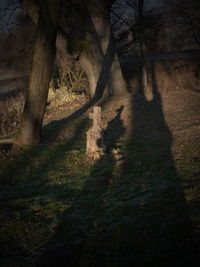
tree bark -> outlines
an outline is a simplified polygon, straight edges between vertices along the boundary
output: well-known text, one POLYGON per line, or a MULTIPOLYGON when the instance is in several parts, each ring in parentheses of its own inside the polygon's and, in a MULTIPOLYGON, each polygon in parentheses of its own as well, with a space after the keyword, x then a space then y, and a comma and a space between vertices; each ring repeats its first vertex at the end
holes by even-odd
MULTIPOLYGON (((81 51, 79 61, 81 66, 87 75, 90 87, 90 93, 92 97, 104 95, 115 95, 120 94, 126 91, 126 87, 122 73, 121 68, 117 54, 114 40, 112 35, 110 26, 109 9, 111 8, 113 1, 106 0, 102 0, 100 4, 98 0, 89 0, 85 1, 83 0, 83 9, 81 14, 77 14, 77 16, 85 17, 83 23, 86 29, 86 41, 87 47, 81 51)), ((29 15, 36 24, 38 19, 37 10, 37 6, 33 0, 22 0, 23 5, 29 15)), ((63 33, 63 31, 59 26, 57 38, 57 48, 63 54, 67 53, 66 48, 61 44, 66 37, 63 33)), ((68 25, 73 29, 74 25, 68 25)), ((81 21, 77 18, 78 24, 81 21)))
POLYGON ((46 108, 49 84, 51 77, 52 69, 56 51, 55 47, 57 28, 60 6, 60 0, 40 0, 39 3, 40 10, 39 15, 37 31, 34 48, 33 55, 32 67, 27 90, 26 93, 26 98, 25 105, 22 117, 21 125, 17 134, 16 137, 17 142, 23 145, 31 145, 39 143, 40 139, 40 135, 42 126, 44 115, 46 108))
POLYGON ((88 1, 85 5, 85 11, 89 20, 88 21, 88 31, 90 35, 89 50, 87 53, 83 52, 80 57, 80 63, 82 67, 86 72, 88 77, 89 82, 91 91, 91 95, 99 94, 114 95, 120 94, 126 91, 126 87, 122 73, 116 50, 115 43, 114 39, 111 32, 109 13, 109 7, 107 1, 101 1, 101 6, 98 1, 88 1), (102 88, 99 88, 101 84, 102 88))
POLYGON ((103 90, 98 91, 97 86, 100 74, 102 69, 103 61, 103 54, 97 42, 94 38, 90 33, 87 33, 86 38, 86 45, 85 49, 82 50, 80 55, 79 60, 81 67, 83 68, 87 75, 90 88, 90 94, 92 97, 96 95, 101 95, 103 92, 103 90))

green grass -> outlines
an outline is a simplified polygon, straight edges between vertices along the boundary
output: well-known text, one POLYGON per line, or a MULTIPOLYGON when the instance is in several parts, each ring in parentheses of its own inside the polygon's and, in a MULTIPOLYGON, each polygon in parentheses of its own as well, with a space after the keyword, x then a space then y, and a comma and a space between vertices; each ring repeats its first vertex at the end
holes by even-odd
MULTIPOLYGON (((1 177, 0 194, 1 202, 0 225, 0 249, 2 266, 36 266, 36 262, 40 262, 41 266, 53 266, 49 263, 56 257, 55 266, 66 266, 66 262, 71 266, 114 266, 197 266, 196 251, 198 236, 199 217, 197 216, 198 182, 198 176, 200 169, 198 162, 194 162, 191 150, 179 160, 173 159, 168 148, 161 143, 139 142, 128 144, 120 143, 120 147, 124 152, 124 164, 120 167, 115 166, 115 161, 112 157, 105 161, 99 161, 94 165, 85 158, 85 145, 84 129, 80 133, 81 119, 69 124, 74 135, 64 142, 39 145, 21 152, 12 159, 0 159, 1 177), (87 180, 91 177, 107 176, 112 178, 113 182, 106 186, 92 187, 88 185, 87 180), (155 153, 149 154, 149 149, 155 153)), ((86 122, 85 127, 89 127, 86 122)))

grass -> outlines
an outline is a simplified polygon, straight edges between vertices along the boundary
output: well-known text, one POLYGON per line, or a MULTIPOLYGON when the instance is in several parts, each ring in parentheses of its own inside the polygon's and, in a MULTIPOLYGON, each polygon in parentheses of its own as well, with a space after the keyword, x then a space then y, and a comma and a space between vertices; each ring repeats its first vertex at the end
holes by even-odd
MULTIPOLYGON (((100 160, 95 163, 85 157, 85 142, 84 129, 80 132, 83 123, 80 119, 74 121, 67 125, 74 136, 70 136, 65 142, 39 145, 21 152, 12 159, 0 159, 1 173, 0 198, 1 198, 0 229, 0 249, 2 266, 37 266, 114 266, 197 266, 198 227, 200 222, 197 214, 198 186, 198 176, 200 169, 197 158, 193 160, 193 151, 182 151, 182 157, 173 160, 166 147, 161 143, 133 141, 126 144, 122 141, 118 145, 124 153, 123 164, 116 166, 116 161, 111 157, 104 162, 100 160), (89 177, 103 176, 111 177, 113 182, 107 185, 97 186, 89 186, 87 182, 89 177), (154 152, 149 156, 149 150, 154 152)), ((47 128, 48 133, 55 130, 51 128, 47 128)), ((87 121, 84 127, 88 127, 87 121)))

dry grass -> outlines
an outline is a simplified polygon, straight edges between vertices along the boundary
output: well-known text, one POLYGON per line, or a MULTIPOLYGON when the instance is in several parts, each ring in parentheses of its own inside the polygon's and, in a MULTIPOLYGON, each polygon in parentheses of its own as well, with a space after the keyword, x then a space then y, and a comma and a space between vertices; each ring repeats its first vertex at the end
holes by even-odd
POLYGON ((190 61, 178 60, 173 62, 159 63, 156 66, 156 76, 157 80, 158 88, 161 88, 162 91, 169 90, 181 90, 198 89, 200 85, 200 66, 198 62, 190 61))
POLYGON ((22 91, 18 92, 14 91, 16 92, 5 94, 0 102, 0 137, 6 137, 15 133, 19 124, 21 115, 23 110, 24 98, 24 94, 22 91))
MULTIPOLYGON (((152 67, 154 70, 154 77, 157 87, 160 92, 172 91, 189 90, 199 90, 200 84, 200 70, 199 57, 197 56, 196 58, 178 59, 173 59, 158 61, 150 61, 146 63, 147 69, 147 88, 151 84, 152 78, 152 67)), ((140 81, 139 79, 141 66, 136 62, 125 62, 127 63, 122 63, 122 67, 125 74, 127 80, 129 80, 132 91, 137 91, 140 81)))
POLYGON ((53 76, 58 79, 57 80, 57 86, 58 84, 61 88, 65 88, 69 93, 73 92, 78 93, 82 93, 82 92, 90 94, 89 93, 89 86, 85 72, 82 70, 78 62, 74 60, 71 59, 68 54, 62 55, 64 54, 60 55, 58 52, 56 58, 56 60, 55 69, 57 73, 53 76))
MULTIPOLYGON (((82 102, 81 101, 86 99, 85 98, 88 92, 88 84, 87 79, 84 72, 76 65, 72 63, 68 64, 68 67, 64 67, 64 62, 62 61, 63 65, 59 64, 59 78, 54 76, 54 79, 58 80, 58 88, 53 87, 53 82, 51 82, 49 90, 47 110, 48 113, 65 104, 74 101, 82 102)), ((24 92, 16 90, 11 92, 7 93, 1 95, 0 104, 0 138, 4 138, 13 135, 16 131, 19 125, 20 119, 23 111, 24 101, 24 92)), ((67 58, 65 62, 67 64, 67 58)))

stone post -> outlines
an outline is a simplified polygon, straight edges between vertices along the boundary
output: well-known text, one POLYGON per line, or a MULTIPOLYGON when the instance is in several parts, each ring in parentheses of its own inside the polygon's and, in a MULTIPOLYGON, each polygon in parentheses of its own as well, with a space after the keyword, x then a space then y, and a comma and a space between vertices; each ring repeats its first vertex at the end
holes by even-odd
POLYGON ((96 153, 96 156, 101 156, 104 154, 105 148, 103 137, 103 130, 101 122, 101 107, 97 106, 96 105, 93 109, 93 113, 89 113, 89 118, 93 120, 93 124, 91 128, 87 131, 86 136, 87 134, 87 139, 86 152, 88 155, 95 156, 96 153))

